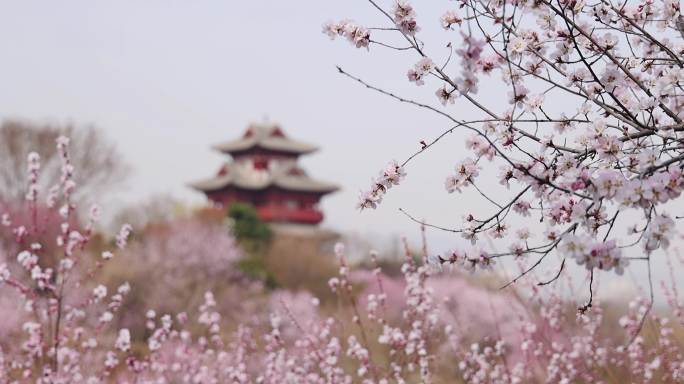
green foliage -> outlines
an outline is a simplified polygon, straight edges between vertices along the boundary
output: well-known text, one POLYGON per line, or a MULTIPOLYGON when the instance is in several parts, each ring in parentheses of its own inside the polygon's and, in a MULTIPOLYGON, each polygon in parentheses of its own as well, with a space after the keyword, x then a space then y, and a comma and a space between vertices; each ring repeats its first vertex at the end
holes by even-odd
POLYGON ((252 254, 247 254, 242 259, 237 262, 236 266, 246 275, 252 278, 262 281, 265 286, 270 289, 274 289, 280 286, 276 280, 275 276, 268 268, 263 254, 256 255, 252 254))
POLYGON ((268 243, 272 235, 270 227, 258 217, 257 212, 253 206, 243 203, 232 203, 228 210, 228 217, 233 221, 233 233, 237 240, 242 243, 251 243, 250 246, 261 247, 268 243))
POLYGON ((231 220, 233 234, 245 252, 245 256, 237 263, 238 268, 250 277, 263 281, 266 286, 270 288, 276 288, 277 284, 273 275, 268 269, 265 260, 265 251, 269 244, 272 237, 272 232, 268 224, 260 219, 254 207, 248 204, 242 203, 232 203, 228 210, 228 216, 231 220))

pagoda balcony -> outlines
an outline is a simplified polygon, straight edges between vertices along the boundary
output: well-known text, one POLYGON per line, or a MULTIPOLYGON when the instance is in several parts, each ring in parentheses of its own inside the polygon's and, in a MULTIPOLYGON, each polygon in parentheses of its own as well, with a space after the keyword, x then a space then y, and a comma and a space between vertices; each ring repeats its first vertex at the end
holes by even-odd
POLYGON ((268 206, 257 207, 257 211, 259 216, 262 220, 270 222, 292 222, 308 224, 319 224, 323 219, 323 214, 319 210, 312 208, 295 208, 284 206, 279 206, 272 205, 268 206))

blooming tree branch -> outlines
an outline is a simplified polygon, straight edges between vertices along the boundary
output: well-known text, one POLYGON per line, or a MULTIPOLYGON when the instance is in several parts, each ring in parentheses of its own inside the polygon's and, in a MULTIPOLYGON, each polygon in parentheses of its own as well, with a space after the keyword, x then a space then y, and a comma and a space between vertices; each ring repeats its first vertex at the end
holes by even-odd
MULTIPOLYGON (((445 58, 429 53, 434 42, 420 40, 421 22, 415 7, 406 0, 397 0, 388 8, 373 0, 368 1, 387 21, 388 25, 364 30, 364 48, 372 50, 375 45, 396 50, 398 54, 413 54, 418 61, 406 71, 409 82, 433 88, 441 107, 417 101, 374 86, 338 67, 340 73, 376 92, 445 117, 452 126, 430 142, 420 141, 420 149, 401 164, 394 162, 373 181, 372 190, 361 194, 359 209, 377 208, 387 191, 405 178, 407 163, 455 131, 463 129, 473 132, 466 144, 471 156, 453 160, 456 172, 446 177, 445 190, 455 194, 472 187, 494 208, 493 213, 475 212, 465 214, 462 226, 452 228, 423 222, 403 211, 409 219, 436 229, 459 233, 473 244, 472 249, 450 251, 432 258, 435 263, 463 265, 471 269, 490 267, 496 258, 507 256, 516 258, 541 254, 506 287, 533 270, 555 249, 563 256, 557 275, 539 285, 552 284, 564 271, 566 257, 573 259, 593 276, 597 269, 621 274, 630 261, 646 261, 649 265, 652 253, 668 246, 675 232, 673 216, 667 212, 666 204, 679 198, 684 188, 684 61, 683 19, 678 2, 549 0, 537 1, 506 1, 459 0, 457 10, 450 6, 436 23, 444 29, 449 53, 445 58), (492 104, 479 90, 483 78, 497 78, 508 91, 507 103, 492 104), (478 178, 489 175, 481 169, 500 168, 498 180, 504 191, 499 194, 486 193, 475 184, 478 178), (448 110, 463 104, 468 104, 483 115, 467 121, 454 118, 448 110), (532 243, 528 230, 532 212, 547 228, 539 243, 532 243), (509 252, 488 251, 481 247, 482 237, 507 242, 509 252), (398 49, 374 35, 395 34, 411 47, 398 49), (625 233, 615 225, 625 214, 640 217, 625 233), (516 183, 520 191, 504 203, 498 200, 516 183), (642 252, 645 256, 629 257, 626 252, 642 252), (640 251, 627 250, 641 243, 640 251)), ((324 25, 324 32, 340 31, 354 42, 358 25, 343 21, 324 25)), ((590 301, 582 308, 589 309, 593 291, 590 285, 590 301)))

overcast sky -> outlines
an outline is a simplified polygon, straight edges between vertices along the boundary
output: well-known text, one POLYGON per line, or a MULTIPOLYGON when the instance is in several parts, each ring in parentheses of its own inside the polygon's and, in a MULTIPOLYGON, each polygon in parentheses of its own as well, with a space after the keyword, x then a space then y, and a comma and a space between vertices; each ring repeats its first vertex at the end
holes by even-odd
MULTIPOLYGON (((365 1, 198 1, 53 1, 0 1, 0 118, 20 118, 43 122, 68 122, 97 125, 109 135, 135 170, 120 198, 126 202, 164 193, 198 204, 204 197, 184 186, 187 182, 214 174, 225 158, 210 150, 209 145, 239 136, 249 122, 267 119, 280 123, 288 135, 319 145, 323 150, 302 160, 311 176, 339 183, 344 189, 324 200, 327 228, 378 235, 401 234, 417 238, 417 227, 398 212, 399 206, 436 224, 459 227, 463 212, 486 207, 474 194, 448 195, 442 184, 457 160, 465 155, 462 132, 450 135, 433 150, 410 165, 406 183, 389 194, 379 210, 360 213, 354 208, 359 190, 370 186, 370 179, 391 159, 403 160, 418 148, 420 139, 433 137, 449 128, 449 122, 433 114, 404 105, 366 89, 336 73, 336 64, 388 90, 435 102, 434 89, 418 89, 406 80, 406 71, 418 58, 373 46, 373 52, 355 49, 344 40, 331 41, 320 32, 323 21, 351 17, 367 26, 381 26, 384 21, 365 1)), ((454 3, 443 1, 420 6, 418 20, 423 26, 423 38, 440 42, 428 48, 438 56, 446 53, 445 43, 459 36, 439 29, 438 16, 454 3)), ((462 242, 457 236, 431 232, 431 246, 439 250, 462 242)), ((483 96, 501 112, 504 102, 502 89, 484 85, 483 96)), ((460 117, 473 112, 461 99, 450 110, 460 117)))

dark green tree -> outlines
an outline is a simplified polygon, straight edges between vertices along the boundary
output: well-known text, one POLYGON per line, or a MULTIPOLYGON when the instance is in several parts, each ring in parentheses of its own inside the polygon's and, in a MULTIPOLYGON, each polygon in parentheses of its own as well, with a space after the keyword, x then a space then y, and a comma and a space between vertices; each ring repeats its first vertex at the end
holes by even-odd
POLYGON ((258 247, 262 247, 268 243, 272 235, 270 227, 263 221, 259 217, 255 208, 249 204, 243 203, 232 203, 228 210, 228 216, 232 221, 233 233, 237 240, 241 242, 248 242, 253 243, 252 246, 258 247))
POLYGON ((245 253, 243 259, 239 261, 238 267, 249 276, 262 280, 268 288, 275 288, 277 284, 273 276, 266 267, 265 259, 265 252, 268 246, 272 236, 272 232, 267 223, 260 219, 255 208, 249 204, 241 203, 232 203, 228 209, 228 218, 230 219, 233 233, 245 253))

